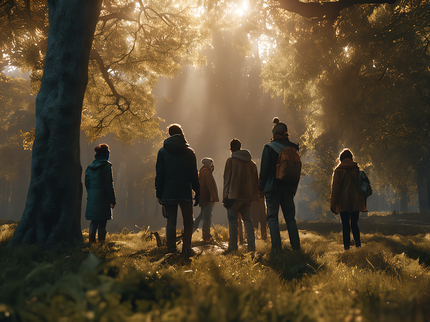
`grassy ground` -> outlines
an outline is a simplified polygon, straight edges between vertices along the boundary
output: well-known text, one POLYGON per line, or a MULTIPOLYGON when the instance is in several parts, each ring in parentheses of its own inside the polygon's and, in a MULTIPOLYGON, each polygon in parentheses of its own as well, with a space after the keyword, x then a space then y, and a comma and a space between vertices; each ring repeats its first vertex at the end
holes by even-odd
MULTIPOLYGON (((282 254, 270 254, 270 241, 257 240, 255 254, 246 253, 245 248, 226 256, 220 254, 228 239, 227 227, 217 226, 213 232, 217 244, 209 246, 202 243, 198 231, 193 235, 193 245, 198 254, 188 262, 177 255, 163 261, 165 248, 157 246, 155 238, 147 230, 136 233, 125 230, 121 233, 108 235, 106 243, 72 248, 59 248, 44 252, 34 247, 19 247, 10 249, 6 247, 17 224, 8 222, 0 226, 0 321, 348 321, 430 321, 430 234, 418 234, 405 236, 371 233, 362 235, 363 248, 343 251, 341 234, 332 232, 324 234, 304 230, 300 232, 302 252, 292 252, 289 246, 287 232, 282 232, 285 249, 282 254)), ((163 236, 163 229, 158 233, 163 236)))
MULTIPOLYGON (((365 216, 361 213, 360 215, 359 224, 361 232, 370 234, 375 233, 380 233, 384 235, 414 235, 419 233, 424 234, 430 233, 430 213, 413 213, 379 212, 373 212, 365 216)), ((332 232, 339 232, 340 228, 340 220, 339 216, 336 216, 337 222, 313 222, 301 221, 299 224, 299 229, 310 230, 321 234, 326 235, 332 232)), ((281 228, 286 229, 286 225, 281 225, 281 228)))

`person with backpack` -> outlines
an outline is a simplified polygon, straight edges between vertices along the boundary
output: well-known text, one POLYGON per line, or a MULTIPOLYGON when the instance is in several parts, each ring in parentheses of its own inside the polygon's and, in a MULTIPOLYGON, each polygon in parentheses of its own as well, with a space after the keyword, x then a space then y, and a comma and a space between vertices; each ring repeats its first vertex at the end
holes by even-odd
POLYGON ((191 242, 194 225, 192 195, 192 189, 195 193, 195 201, 194 206, 199 205, 200 187, 197 168, 196 156, 193 149, 191 149, 184 135, 182 128, 179 124, 172 124, 167 127, 170 137, 165 140, 163 146, 159 151, 157 157, 156 166, 155 187, 157 200, 163 207, 167 219, 166 234, 166 239, 167 253, 176 253, 176 229, 178 208, 180 206, 184 225, 182 256, 188 258, 195 254, 191 247, 191 242))
POLYGON ((226 161, 223 178, 223 205, 227 210, 227 214, 229 222, 229 247, 223 254, 228 254, 238 249, 238 220, 239 212, 242 217, 247 235, 248 247, 248 251, 255 251, 255 240, 253 223, 251 217, 250 211, 252 202, 258 200, 258 173, 256 165, 249 151, 241 149, 241 142, 237 139, 233 139, 230 143, 231 156, 226 161))
POLYGON ((344 250, 348 250, 350 247, 350 233, 351 229, 356 247, 361 247, 360 233, 358 225, 359 216, 359 212, 367 212, 366 202, 364 194, 360 194, 357 185, 362 183, 357 181, 360 177, 360 172, 357 163, 353 161, 353 154, 349 149, 345 149, 340 153, 339 158, 340 162, 334 171, 332 180, 331 191, 331 203, 330 208, 332 213, 340 214, 342 225, 344 250))
POLYGON ((91 220, 89 232, 89 243, 91 244, 96 242, 96 234, 98 230, 98 242, 104 242, 106 237, 106 228, 107 220, 112 219, 112 208, 114 208, 116 204, 115 190, 113 185, 112 164, 108 161, 110 157, 110 152, 108 144, 100 144, 95 147, 95 159, 87 168, 85 172, 85 185, 87 193, 87 203, 85 215, 86 220, 91 220))
POLYGON ((281 207, 286 223, 290 241, 293 250, 300 251, 300 242, 298 230, 295 218, 295 210, 294 197, 297 190, 300 177, 301 165, 300 158, 298 153, 299 149, 298 145, 290 141, 288 131, 287 125, 281 122, 276 116, 273 120, 274 125, 272 129, 273 138, 270 143, 265 145, 262 154, 259 181, 259 189, 261 194, 265 195, 267 211, 267 220, 271 236, 272 251, 278 253, 282 250, 282 246, 280 234, 278 214, 281 207))

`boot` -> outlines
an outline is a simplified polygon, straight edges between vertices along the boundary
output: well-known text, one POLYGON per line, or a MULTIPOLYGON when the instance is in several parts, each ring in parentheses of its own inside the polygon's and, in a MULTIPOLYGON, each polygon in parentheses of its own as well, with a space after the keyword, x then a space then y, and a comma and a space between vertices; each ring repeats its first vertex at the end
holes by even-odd
POLYGON ((89 243, 92 244, 96 242, 96 233, 97 229, 95 224, 92 222, 90 223, 89 234, 89 243))
POLYGON ((99 242, 104 242, 105 240, 105 239, 107 232, 105 229, 99 229, 98 232, 98 238, 99 242))
POLYGON ((181 255, 186 258, 189 258, 195 255, 195 253, 193 249, 189 246, 183 246, 182 252, 181 255))
POLYGON ((167 247, 167 253, 176 253, 177 249, 176 251, 176 244, 174 244, 167 247))

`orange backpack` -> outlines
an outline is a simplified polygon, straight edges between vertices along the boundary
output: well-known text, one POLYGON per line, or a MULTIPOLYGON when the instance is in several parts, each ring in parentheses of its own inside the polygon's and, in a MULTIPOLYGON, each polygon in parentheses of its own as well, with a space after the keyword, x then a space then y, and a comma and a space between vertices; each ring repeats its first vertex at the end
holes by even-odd
POLYGON ((275 152, 279 153, 277 162, 276 167, 276 179, 286 182, 298 184, 300 180, 301 170, 302 163, 300 157, 298 150, 294 147, 290 146, 286 147, 276 142, 272 142, 268 145, 273 148, 275 152))

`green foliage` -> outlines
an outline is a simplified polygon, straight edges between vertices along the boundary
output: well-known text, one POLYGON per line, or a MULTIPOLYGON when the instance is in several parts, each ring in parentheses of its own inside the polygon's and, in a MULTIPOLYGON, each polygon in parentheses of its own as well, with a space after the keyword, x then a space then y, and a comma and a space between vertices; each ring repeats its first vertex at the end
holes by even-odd
POLYGON ((194 1, 183 0, 178 2, 166 1, 126 1, 120 4, 114 1, 105 2, 96 31, 90 59, 89 81, 84 103, 82 127, 91 141, 113 132, 117 138, 130 144, 137 138, 152 138, 158 134, 160 120, 155 117, 155 99, 152 93, 160 77, 173 77, 184 63, 199 65, 205 62, 202 52, 209 40, 211 34, 205 25, 205 18, 196 16, 194 1))
POLYGON ((48 28, 48 9, 46 0, 34 0, 30 1, 22 0, 15 0, 11 1, 2 1, 0 8, 0 46, 2 50, 2 56, 0 59, 1 72, 8 65, 20 68, 23 72, 27 72, 31 70, 41 71, 43 67, 46 52, 48 28))
POLYGON ((352 148, 361 167, 368 172, 375 188, 385 188, 390 185, 398 192, 416 188, 417 169, 429 153, 430 142, 427 134, 429 130, 429 55, 428 44, 430 9, 429 1, 402 1, 395 5, 362 5, 342 10, 342 16, 332 24, 325 22, 316 22, 282 13, 274 16, 278 33, 278 49, 263 67, 262 75, 264 88, 284 97, 284 102, 287 112, 302 123, 302 142, 306 151, 315 150, 314 158, 318 161, 308 167, 307 173, 314 176, 318 198, 314 206, 327 207, 329 195, 330 170, 336 163, 337 154, 344 148, 352 148))
MULTIPOLYGON (((154 240, 149 240, 147 230, 136 233, 125 231, 109 235, 105 244, 42 251, 34 247, 6 248, 3 242, 0 247, 0 317, 7 317, 12 320, 45 321, 136 321, 140 320, 157 321, 171 320, 180 321, 370 321, 380 320, 401 321, 407 319, 423 322, 430 312, 426 304, 430 301, 428 263, 411 256, 430 257, 429 243, 430 235, 402 236, 362 235, 363 248, 343 252, 340 232, 324 236, 301 230, 302 252, 298 253, 287 250, 279 254, 270 254, 270 244, 257 239, 257 251, 255 255, 243 251, 225 256, 213 253, 197 255, 188 262, 174 260, 168 263, 158 261, 164 254, 164 248, 157 248, 154 240)), ((227 228, 219 226, 217 230, 220 237, 227 228)), ((220 245, 227 240, 215 239, 220 245)), ((287 240, 286 232, 281 235, 287 240)))
POLYGON ((4 220, 0 220, 0 247, 3 247, 7 245, 10 241, 17 226, 17 222, 8 223, 10 222, 4 220))
POLYGON ((23 150, 23 138, 21 129, 30 130, 29 123, 34 120, 34 108, 35 110, 34 98, 28 81, 22 78, 6 76, 4 73, 0 73, 0 142, 0 178, 4 178, 11 181, 17 177, 23 166, 28 160, 31 155, 23 150))
MULTIPOLYGON (((154 116, 155 99, 151 92, 156 85, 159 77, 173 77, 186 62, 196 66, 205 62, 202 51, 210 40, 211 32, 208 22, 205 9, 192 0, 173 1, 104 1, 95 34, 90 60, 88 85, 83 110, 82 126, 91 142, 109 133, 114 133, 118 139, 131 143, 140 138, 153 138, 159 134, 159 119, 154 116)), ((46 0, 18 1, 7 1, 0 6, 1 48, 3 53, 0 63, 1 70, 9 66, 20 68, 24 72, 31 71, 32 88, 36 91, 40 88, 48 36, 48 8, 46 0)), ((0 85, 5 84, 2 78, 0 85)))

